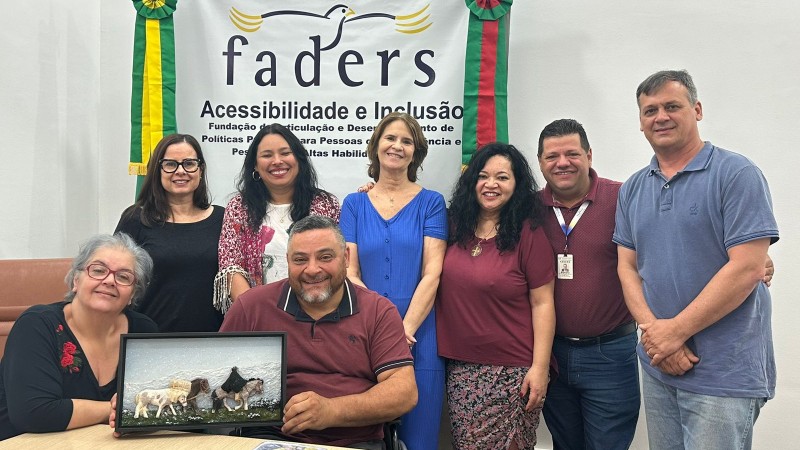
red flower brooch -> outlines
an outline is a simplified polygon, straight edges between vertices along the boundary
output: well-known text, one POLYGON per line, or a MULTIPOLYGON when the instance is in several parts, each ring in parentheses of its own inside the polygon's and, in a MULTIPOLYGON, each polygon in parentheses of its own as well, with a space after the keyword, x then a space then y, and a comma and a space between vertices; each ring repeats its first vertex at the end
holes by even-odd
POLYGON ((73 342, 70 342, 65 334, 63 325, 59 324, 56 328, 56 331, 62 352, 60 362, 62 369, 69 373, 78 373, 82 364, 82 360, 79 356, 81 353, 73 342))

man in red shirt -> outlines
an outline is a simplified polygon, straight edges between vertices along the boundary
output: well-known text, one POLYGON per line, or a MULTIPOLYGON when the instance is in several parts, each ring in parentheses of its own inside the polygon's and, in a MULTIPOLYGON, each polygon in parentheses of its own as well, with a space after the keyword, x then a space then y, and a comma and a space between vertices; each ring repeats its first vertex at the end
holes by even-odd
POLYGON ((388 300, 371 291, 350 283, 345 277, 349 256, 343 236, 334 222, 322 216, 309 216, 295 223, 289 235, 288 250, 289 279, 250 289, 235 302, 227 313, 220 331, 285 331, 287 335, 287 395, 289 399, 284 409, 284 425, 278 429, 243 430, 245 435, 290 440, 309 443, 366 448, 382 448, 382 424, 398 417, 412 409, 418 401, 412 361, 399 312, 388 300))
POLYGON ((556 333, 552 349, 559 365, 559 376, 550 382, 543 411, 546 423, 553 437, 555 449, 627 449, 631 444, 636 427, 640 405, 637 359, 635 352, 637 340, 636 325, 626 306, 617 272, 617 246, 612 242, 618 191, 622 183, 598 177, 591 167, 592 153, 583 125, 574 120, 561 118, 546 126, 540 135, 538 147, 538 160, 547 184, 541 192, 543 204, 551 210, 545 215, 544 230, 551 244, 557 269, 555 287, 556 333))

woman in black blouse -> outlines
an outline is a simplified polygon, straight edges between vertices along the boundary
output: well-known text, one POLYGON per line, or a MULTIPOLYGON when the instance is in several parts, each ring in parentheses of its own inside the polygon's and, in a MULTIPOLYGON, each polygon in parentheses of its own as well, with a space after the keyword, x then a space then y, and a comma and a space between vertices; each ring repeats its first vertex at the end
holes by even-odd
POLYGON ((129 308, 143 293, 149 281, 152 269, 152 259, 128 235, 96 235, 82 246, 65 279, 68 291, 63 302, 32 306, 18 318, 10 332, 0 367, 0 441, 23 433, 60 431, 108 422, 109 401, 116 391, 116 378, 121 334, 131 332, 154 332, 158 329, 153 321, 129 308))
POLYGON ((149 162, 146 176, 136 202, 123 213, 115 231, 129 234, 154 260, 153 278, 136 310, 155 320, 161 332, 206 331, 218 331, 224 316, 212 306, 213 284, 218 268, 218 246, 225 208, 210 204, 205 161, 200 145, 194 137, 184 134, 172 134, 163 137, 157 145, 149 162))

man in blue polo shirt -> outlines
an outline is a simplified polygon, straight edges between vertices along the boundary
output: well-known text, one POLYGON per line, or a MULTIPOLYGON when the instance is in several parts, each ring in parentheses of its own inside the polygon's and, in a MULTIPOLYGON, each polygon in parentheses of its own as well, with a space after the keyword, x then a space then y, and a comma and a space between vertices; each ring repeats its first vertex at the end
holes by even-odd
POLYGON ((763 404, 775 394, 775 368, 771 327, 771 299, 765 283, 761 283, 768 246, 779 238, 767 182, 759 169, 747 158, 701 140, 697 123, 704 117, 694 84, 687 71, 660 71, 645 79, 637 89, 640 126, 655 153, 649 166, 634 174, 620 189, 613 241, 618 244, 619 275, 627 305, 643 332, 637 349, 643 368, 643 390, 650 448, 751 448, 753 425, 763 404))

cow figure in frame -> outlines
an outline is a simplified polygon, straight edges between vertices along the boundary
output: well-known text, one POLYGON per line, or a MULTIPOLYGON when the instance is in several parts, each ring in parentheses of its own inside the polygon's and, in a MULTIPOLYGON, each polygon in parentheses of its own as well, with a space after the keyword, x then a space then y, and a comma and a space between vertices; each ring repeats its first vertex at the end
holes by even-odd
POLYGON ((177 389, 168 388, 164 389, 144 390, 137 393, 134 400, 136 404, 134 418, 138 418, 140 414, 145 418, 148 418, 147 410, 149 405, 153 405, 157 407, 156 418, 159 418, 164 408, 168 406, 173 415, 177 415, 172 403, 177 403, 186 408, 187 402, 185 392, 177 389))

